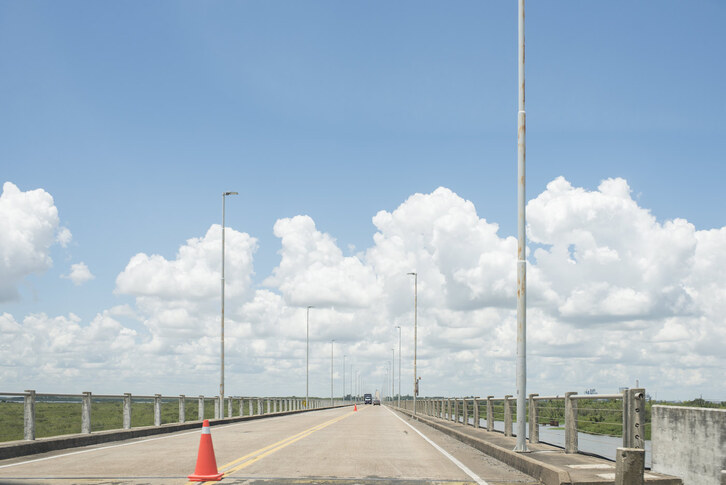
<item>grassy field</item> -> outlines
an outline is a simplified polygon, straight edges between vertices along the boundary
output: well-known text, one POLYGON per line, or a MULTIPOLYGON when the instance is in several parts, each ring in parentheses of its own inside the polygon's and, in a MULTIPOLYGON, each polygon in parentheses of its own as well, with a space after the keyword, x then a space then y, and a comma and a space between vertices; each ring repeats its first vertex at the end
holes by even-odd
MULTIPOLYGON (((37 438, 79 433, 81 432, 81 402, 36 402, 35 409, 37 438)), ((24 439, 23 421, 23 402, 0 402, 0 442, 24 439)), ((92 431, 119 429, 123 427, 122 401, 102 401, 92 402, 91 411, 92 431)), ((132 402, 131 427, 150 426, 154 424, 153 402, 132 402)), ((161 410, 162 424, 179 422, 179 403, 177 399, 162 401, 161 410)), ((188 422, 198 419, 198 398, 185 400, 185 417, 188 422)), ((206 400, 204 408, 204 418, 209 419, 214 418, 214 400, 206 400)), ((233 414, 237 415, 240 410, 236 401, 233 414)), ((245 415, 249 415, 249 404, 245 402, 245 415)))

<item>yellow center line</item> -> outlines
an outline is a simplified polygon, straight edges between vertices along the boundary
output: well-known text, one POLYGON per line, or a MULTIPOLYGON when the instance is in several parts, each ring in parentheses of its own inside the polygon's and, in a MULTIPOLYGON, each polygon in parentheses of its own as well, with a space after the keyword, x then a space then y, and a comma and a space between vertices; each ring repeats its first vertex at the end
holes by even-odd
MULTIPOLYGON (((219 467, 219 470, 224 472, 225 477, 277 451, 308 436, 313 433, 355 414, 355 410, 347 413, 315 426, 260 449, 252 452, 219 467)), ((210 481, 205 484, 214 484, 214 481, 210 481)), ((200 482, 187 482, 193 484, 200 482)))

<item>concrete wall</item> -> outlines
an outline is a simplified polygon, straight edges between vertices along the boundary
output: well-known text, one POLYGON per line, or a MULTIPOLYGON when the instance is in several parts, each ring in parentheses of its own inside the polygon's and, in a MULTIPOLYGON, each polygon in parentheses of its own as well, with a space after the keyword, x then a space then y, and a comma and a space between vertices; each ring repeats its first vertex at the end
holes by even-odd
POLYGON ((683 485, 721 485, 721 470, 726 469, 726 409, 691 408, 655 405, 652 409, 652 471, 673 475, 683 478, 683 485))

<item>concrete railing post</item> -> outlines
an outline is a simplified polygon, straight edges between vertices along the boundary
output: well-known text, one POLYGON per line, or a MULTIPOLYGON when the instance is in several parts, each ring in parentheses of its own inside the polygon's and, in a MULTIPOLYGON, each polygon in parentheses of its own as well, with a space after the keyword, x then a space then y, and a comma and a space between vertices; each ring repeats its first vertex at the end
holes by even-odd
POLYGON ((458 423, 459 419, 459 402, 458 398, 454 398, 454 408, 453 417, 452 421, 458 423))
POLYGON ((198 420, 202 421, 204 418, 204 410, 205 400, 203 395, 198 396, 198 420))
POLYGON ((534 399, 539 395, 534 393, 529 395, 529 439, 530 443, 539 443, 539 432, 538 413, 537 401, 534 399))
POLYGON ((220 417, 221 412, 219 411, 222 411, 221 406, 220 396, 215 396, 214 399, 214 419, 219 419, 220 417))
POLYGON ((35 404, 36 394, 35 390, 25 390, 24 401, 24 440, 35 440, 36 431, 35 416, 35 404))
POLYGON ((161 395, 159 394, 155 394, 154 399, 154 426, 161 426, 161 395))
POLYGON ((623 419, 624 423, 623 436, 623 448, 632 448, 643 449, 645 442, 644 436, 645 414, 645 389, 639 388, 637 389, 631 389, 624 391, 623 400, 623 419))
POLYGON ((469 423, 468 418, 468 404, 466 398, 462 399, 462 412, 463 424, 467 427, 469 423))
POLYGON ((228 407, 227 414, 229 418, 233 417, 233 399, 232 397, 228 397, 228 407))
POLYGON ((479 404, 478 398, 474 398, 473 401, 473 411, 474 427, 478 429, 480 426, 479 404))
POLYGON ((83 392, 82 403, 81 432, 85 434, 91 434, 91 400, 92 392, 83 392))
POLYGON ((447 408, 446 419, 450 421, 453 420, 452 415, 452 410, 451 399, 449 398, 447 398, 447 408))
POLYGON ((576 392, 565 392, 565 452, 569 454, 578 453, 577 414, 577 402, 570 397, 577 394, 576 392))
POLYGON ((267 414, 270 414, 272 412, 271 405, 271 400, 268 398, 266 401, 267 414))
POLYGON ((185 395, 180 395, 179 398, 179 422, 181 423, 185 423, 185 395))
POLYGON ((124 393, 122 408, 123 410, 123 429, 131 429, 132 405, 132 393, 124 393))
POLYGON ((495 396, 487 396, 486 414, 487 418, 487 431, 493 431, 493 426, 494 422, 493 417, 493 411, 492 400, 495 396))
POLYGON ((617 448, 616 461, 615 485, 644 485, 644 467, 645 453, 644 449, 628 448, 617 448))
POLYGON ((510 395, 505 395, 504 402, 504 436, 513 436, 513 422, 511 404, 510 399, 514 396, 510 395))

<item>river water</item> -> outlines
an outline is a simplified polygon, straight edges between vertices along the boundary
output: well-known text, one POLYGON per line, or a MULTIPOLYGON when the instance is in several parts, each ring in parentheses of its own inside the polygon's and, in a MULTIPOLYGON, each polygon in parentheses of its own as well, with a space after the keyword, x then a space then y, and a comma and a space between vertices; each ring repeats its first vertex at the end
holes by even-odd
MULTIPOLYGON (((622 446, 622 437, 616 437, 578 432, 578 449, 583 452, 593 454, 614 461, 616 458, 617 448, 622 446)), ((540 425, 539 432, 541 442, 565 448, 565 430, 548 426, 540 425)), ((651 440, 645 441, 645 467, 651 468, 651 440)), ((501 421, 494 421, 494 430, 504 432, 504 423, 501 421)), ((486 419, 480 419, 480 427, 486 428, 486 419)), ((469 418, 469 422, 473 425, 473 418, 469 418)))

